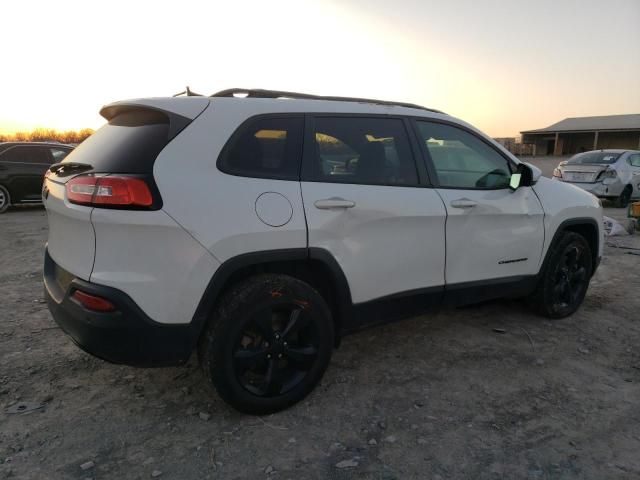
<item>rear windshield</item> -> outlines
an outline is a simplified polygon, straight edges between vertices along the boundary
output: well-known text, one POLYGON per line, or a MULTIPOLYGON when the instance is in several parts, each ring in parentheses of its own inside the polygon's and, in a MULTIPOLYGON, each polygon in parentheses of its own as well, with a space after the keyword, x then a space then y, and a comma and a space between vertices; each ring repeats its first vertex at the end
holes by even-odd
POLYGON ((576 155, 570 159, 567 163, 570 164, 614 164, 621 154, 622 153, 616 153, 597 151, 592 152, 587 152, 576 155))
POLYGON ((135 174, 152 173, 155 160, 159 153, 167 144, 169 140, 169 119, 162 113, 150 110, 135 110, 118 114, 86 140, 64 159, 62 163, 73 162, 88 164, 92 166, 92 171, 98 173, 131 173, 135 174))

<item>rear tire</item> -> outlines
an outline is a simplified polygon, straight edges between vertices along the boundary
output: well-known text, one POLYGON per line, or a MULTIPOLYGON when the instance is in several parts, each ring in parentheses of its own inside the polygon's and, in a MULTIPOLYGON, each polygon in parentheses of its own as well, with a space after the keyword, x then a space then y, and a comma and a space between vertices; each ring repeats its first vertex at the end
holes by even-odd
POLYGON ((592 254, 590 246, 584 237, 574 232, 564 232, 551 247, 548 258, 535 290, 529 298, 529 305, 540 314, 552 319, 562 318, 571 315, 579 308, 583 301, 587 291, 592 272, 592 254))
POLYGON ((626 208, 628 205, 631 199, 632 191, 632 187, 628 184, 624 189, 622 193, 620 195, 615 201, 615 203, 616 207, 621 208, 626 208))
POLYGON ((10 195, 8 191, 4 186, 0 185, 0 214, 5 213, 9 207, 11 202, 10 201, 10 195))
POLYGON ((198 351, 201 366, 223 400, 239 411, 251 414, 266 414, 281 410, 305 398, 320 381, 330 361, 334 343, 333 321, 327 304, 317 291, 307 284, 295 278, 277 274, 260 274, 237 283, 223 295, 200 340, 198 351))

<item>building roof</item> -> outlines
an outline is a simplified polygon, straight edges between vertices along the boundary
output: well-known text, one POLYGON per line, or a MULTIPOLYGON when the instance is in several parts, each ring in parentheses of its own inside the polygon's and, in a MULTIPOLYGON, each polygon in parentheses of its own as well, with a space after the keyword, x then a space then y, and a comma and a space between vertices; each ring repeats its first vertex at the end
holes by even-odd
POLYGON ((626 114, 624 115, 594 116, 590 117, 581 117, 567 118, 563 120, 545 128, 525 131, 520 132, 523 134, 545 133, 586 131, 619 130, 640 130, 640 114, 626 114))

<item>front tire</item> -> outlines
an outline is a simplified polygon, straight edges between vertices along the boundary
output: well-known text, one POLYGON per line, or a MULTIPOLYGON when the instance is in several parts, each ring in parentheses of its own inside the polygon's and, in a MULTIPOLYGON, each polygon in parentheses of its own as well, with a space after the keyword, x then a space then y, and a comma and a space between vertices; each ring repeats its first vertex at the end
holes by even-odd
POLYGON ((579 308, 583 301, 587 291, 592 272, 592 253, 589 245, 584 237, 574 232, 564 232, 551 248, 546 264, 534 292, 529 299, 530 305, 541 314, 549 318, 556 319, 571 315, 579 308))
POLYGON ((327 304, 317 291, 307 284, 295 278, 277 274, 261 274, 241 281, 224 294, 206 328, 201 339, 198 350, 201 366, 223 400, 239 411, 252 414, 265 414, 282 410, 306 397, 320 381, 330 361, 334 343, 333 321, 327 304))
POLYGON ((8 191, 4 186, 0 185, 0 214, 4 213, 6 212, 10 205, 10 195, 8 191))

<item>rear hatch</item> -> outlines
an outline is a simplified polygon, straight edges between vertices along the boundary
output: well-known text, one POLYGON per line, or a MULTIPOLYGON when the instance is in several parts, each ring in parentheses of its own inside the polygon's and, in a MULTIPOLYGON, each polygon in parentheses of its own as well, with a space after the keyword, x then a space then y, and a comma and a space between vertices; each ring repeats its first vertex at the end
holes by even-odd
MULTIPOLYGON (((136 178, 148 185, 154 201, 143 209, 156 210, 162 207, 161 197, 153 178, 153 165, 160 151, 181 131, 210 104, 207 98, 183 98, 179 99, 155 99, 120 102, 103 107, 101 114, 109 121, 80 145, 60 163, 52 166, 47 173, 43 187, 43 201, 47 210, 49 226, 48 253, 66 277, 75 276, 88 281, 94 265, 96 239, 91 217, 96 202, 87 201, 82 204, 69 200, 69 187, 81 179, 112 178, 119 176, 136 178)), ((142 208, 108 204, 98 206, 102 208, 142 208)), ((95 197, 88 193, 89 200, 95 197)))

